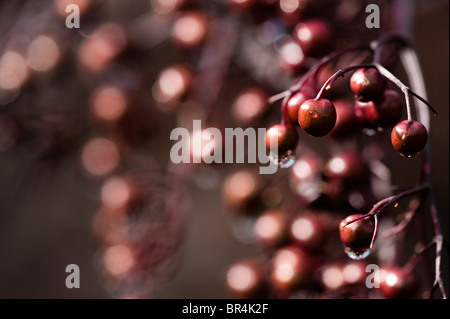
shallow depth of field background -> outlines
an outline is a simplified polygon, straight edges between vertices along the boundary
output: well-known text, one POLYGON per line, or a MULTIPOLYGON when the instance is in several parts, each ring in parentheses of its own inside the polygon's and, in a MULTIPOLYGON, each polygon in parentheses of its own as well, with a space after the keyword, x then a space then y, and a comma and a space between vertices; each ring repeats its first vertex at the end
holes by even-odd
MULTIPOLYGON (((0 153, 0 298, 105 298, 110 297, 100 283, 94 261, 98 246, 92 234, 92 218, 98 204, 87 196, 82 187, 83 182, 79 170, 79 158, 75 155, 65 159, 51 171, 44 170, 30 174, 22 174, 28 166, 28 159, 17 152, 0 153), (65 266, 72 263, 79 265, 81 270, 81 288, 69 290, 65 286, 65 266)), ((239 243, 232 235, 229 219, 221 204, 220 188, 207 192, 192 186, 191 191, 193 206, 189 217, 188 230, 181 253, 178 272, 171 282, 155 292, 154 296, 160 298, 223 298, 229 296, 224 287, 224 275, 227 267, 239 258, 257 256, 260 248, 239 243)), ((412 41, 421 61, 431 104, 439 111, 439 117, 432 117, 432 128, 431 139, 433 154, 433 191, 437 204, 446 238, 448 238, 449 186, 449 113, 449 37, 448 2, 441 2, 433 10, 418 12, 414 22, 414 37, 412 41)), ((160 134, 154 142, 155 157, 165 158, 170 149, 169 133, 173 123, 162 116, 160 134)), ((398 171, 394 171, 395 177, 406 185, 413 183, 410 172, 418 168, 418 161, 399 158, 396 162, 398 171)), ((444 253, 445 269, 448 269, 447 254, 444 253)))

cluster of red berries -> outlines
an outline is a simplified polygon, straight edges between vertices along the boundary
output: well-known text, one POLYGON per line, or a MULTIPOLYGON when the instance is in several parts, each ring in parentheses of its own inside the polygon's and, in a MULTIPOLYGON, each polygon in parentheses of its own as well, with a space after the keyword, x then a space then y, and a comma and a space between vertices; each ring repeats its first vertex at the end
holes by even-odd
MULTIPOLYGON (((369 296, 368 292, 355 287, 364 285, 367 263, 359 260, 369 258, 377 233, 377 216, 365 216, 373 205, 391 191, 389 177, 383 186, 375 186, 372 162, 367 161, 358 151, 344 149, 330 157, 326 163, 316 154, 309 151, 305 143, 300 142, 299 127, 310 136, 319 137, 329 135, 333 143, 354 139, 361 131, 370 136, 385 129, 392 129, 391 140, 393 147, 404 157, 414 156, 424 149, 428 136, 425 126, 419 122, 412 120, 408 97, 401 94, 388 83, 393 79, 376 67, 380 64, 352 66, 341 74, 332 72, 322 81, 319 76, 331 71, 326 57, 307 67, 305 60, 324 57, 329 52, 334 38, 332 29, 328 23, 318 18, 305 20, 293 25, 293 43, 300 47, 304 59, 298 59, 295 65, 283 61, 294 73, 303 68, 311 68, 314 72, 306 72, 283 96, 281 104, 281 123, 270 126, 266 133, 266 145, 272 162, 282 168, 292 167, 289 174, 290 189, 294 194, 294 203, 281 189, 283 206, 267 207, 263 205, 264 188, 253 188, 252 200, 246 201, 245 193, 240 192, 239 203, 246 202, 239 212, 246 214, 251 209, 254 220, 253 237, 267 253, 268 257, 261 260, 245 260, 232 265, 227 274, 227 287, 236 297, 251 298, 272 296, 281 297, 306 296, 317 293, 323 296, 369 296), (334 263, 330 261, 333 234, 339 234, 345 252, 353 261, 334 263), (348 82, 350 90, 337 92, 330 89, 337 78, 350 70, 355 70, 348 82), (408 120, 400 121, 406 109, 408 120), (345 211, 352 212, 349 216, 342 218, 345 211)), ((380 287, 385 298, 410 298, 417 294, 420 280, 410 269, 382 265, 377 283, 380 287)), ((227 203, 232 202, 238 197, 233 195, 227 181, 224 194, 227 203)), ((390 65, 394 62, 384 57, 382 65, 390 65)), ((227 206, 236 212, 236 206, 227 206)))
MULTIPOLYGON (((350 87, 355 97, 355 104, 353 108, 353 118, 357 120, 360 126, 367 129, 387 128, 394 126, 391 135, 392 146, 402 155, 408 157, 414 156, 424 148, 427 141, 427 130, 420 122, 409 120, 398 122, 404 111, 404 105, 401 96, 397 91, 387 88, 386 80, 375 68, 361 68, 354 72, 350 80, 350 87)), ((295 151, 298 141, 298 133, 294 126, 298 125, 307 133, 315 137, 321 137, 331 133, 336 124, 338 115, 336 108, 329 99, 313 97, 319 93, 314 87, 306 85, 303 88, 292 94, 282 102, 282 108, 284 112, 284 123, 275 125, 269 128, 266 135, 266 145, 269 150, 273 150, 276 144, 278 148, 278 154, 284 154, 289 151, 295 151)), ((285 167, 280 159, 276 164, 285 167)))

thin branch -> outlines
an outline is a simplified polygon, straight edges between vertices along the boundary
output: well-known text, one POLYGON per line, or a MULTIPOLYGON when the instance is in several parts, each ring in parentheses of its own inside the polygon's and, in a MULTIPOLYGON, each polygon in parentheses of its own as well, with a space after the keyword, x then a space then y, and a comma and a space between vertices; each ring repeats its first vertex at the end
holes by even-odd
POLYGON ((426 185, 421 185, 411 189, 408 191, 403 192, 397 195, 391 196, 382 200, 375 204, 371 210, 367 213, 348 222, 345 226, 346 226, 359 220, 369 217, 378 215, 381 213, 389 206, 396 203, 403 198, 417 193, 429 192, 429 186, 425 184, 426 185))
MULTIPOLYGON (((430 213, 434 228, 436 245, 435 268, 435 277, 429 297, 431 298, 434 290, 438 285, 439 287, 443 298, 446 299, 447 297, 441 274, 441 258, 443 243, 444 242, 438 214, 432 194, 430 194, 430 213)), ((401 51, 400 56, 401 61, 412 87, 419 92, 420 95, 426 99, 426 92, 424 79, 416 52, 410 48, 407 48, 401 51)), ((421 177, 422 181, 428 184, 431 179, 431 150, 429 142, 426 146, 423 157, 421 177)), ((420 120, 426 128, 429 133, 430 131, 430 124, 428 112, 426 110, 419 102, 415 106, 420 120)), ((416 97, 415 93, 411 93, 416 97)), ((426 103, 428 107, 430 106, 426 103)))
POLYGON ((326 56, 321 59, 302 76, 297 80, 291 88, 287 90, 277 94, 273 96, 268 99, 268 103, 271 104, 275 102, 300 90, 306 82, 312 76, 316 76, 317 72, 325 65, 330 62, 334 59, 343 55, 350 52, 358 51, 371 50, 370 45, 357 45, 353 46, 340 50, 336 51, 326 56))

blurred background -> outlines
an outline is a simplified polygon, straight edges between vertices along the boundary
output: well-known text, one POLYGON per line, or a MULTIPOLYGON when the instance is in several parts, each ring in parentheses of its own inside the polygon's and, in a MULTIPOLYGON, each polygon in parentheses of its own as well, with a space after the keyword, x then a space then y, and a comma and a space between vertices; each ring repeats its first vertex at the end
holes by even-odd
MULTIPOLYGON (((302 18, 280 9, 279 1, 269 1, 255 9, 241 9, 225 0, 203 1, 138 0, 132 1, 106 0, 28 1, 0 1, 0 174, 0 298, 89 298, 140 297, 124 290, 147 275, 139 273, 135 278, 110 282, 104 272, 117 275, 129 268, 125 261, 116 266, 118 256, 127 261, 130 251, 106 238, 101 210, 117 211, 122 201, 133 201, 132 215, 141 210, 147 214, 136 213, 137 233, 129 242, 145 241, 145 251, 151 251, 148 263, 153 272, 147 288, 141 288, 147 295, 157 298, 225 298, 230 296, 225 287, 226 270, 237 260, 261 256, 262 248, 236 234, 238 226, 223 202, 222 186, 229 173, 252 166, 243 164, 201 165, 170 165, 170 131, 177 126, 189 127, 195 118, 219 127, 237 127, 246 113, 232 117, 232 106, 236 98, 244 89, 256 86, 263 88, 266 97, 286 90, 309 64, 287 49, 291 41, 285 37, 302 18), (67 289, 65 268, 68 264, 77 264, 81 271, 81 289, 67 289), (80 10, 80 28, 66 28, 66 5, 76 3, 80 10)), ((441 219, 445 238, 448 238, 449 87, 449 10, 448 1, 405 1, 411 10, 410 39, 420 59, 430 103, 439 111, 439 116, 431 118, 432 172, 432 189, 441 219)), ((388 1, 327 1, 320 5, 322 18, 331 20, 339 34, 340 46, 352 35, 350 42, 369 41, 392 27, 388 20, 395 3, 388 1), (381 30, 355 31, 364 20, 365 3, 379 3, 383 19, 381 30)), ((396 185, 411 186, 416 183, 419 159, 403 159, 392 152, 390 166, 396 185)), ((279 104, 274 104, 261 128, 275 123, 279 117, 279 104)), ((444 274, 448 276, 447 256, 444 252, 444 274)), ((316 140, 300 134, 311 146, 316 140)), ((286 178, 286 172, 277 172, 276 179, 286 178)))

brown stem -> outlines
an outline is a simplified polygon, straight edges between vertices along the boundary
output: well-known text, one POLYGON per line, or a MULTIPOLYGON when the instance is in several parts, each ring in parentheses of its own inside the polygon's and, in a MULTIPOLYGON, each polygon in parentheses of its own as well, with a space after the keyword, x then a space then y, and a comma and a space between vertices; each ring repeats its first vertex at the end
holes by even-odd
POLYGON ((413 199, 410 204, 410 211, 406 213, 402 221, 391 229, 385 231, 382 236, 384 238, 388 238, 396 235, 405 230, 409 227, 417 214, 418 210, 422 207, 425 200, 425 196, 422 196, 418 199, 413 199))
POLYGON ((293 86, 289 89, 273 96, 269 98, 268 102, 271 104, 275 102, 280 99, 290 95, 300 90, 306 82, 311 76, 315 76, 320 69, 325 65, 330 62, 334 59, 343 55, 350 52, 358 51, 371 50, 371 47, 368 45, 357 45, 353 46, 340 50, 336 51, 326 56, 321 59, 301 77, 297 80, 293 86))
POLYGON ((391 205, 396 203, 403 198, 413 194, 425 192, 429 192, 429 186, 426 184, 424 184, 411 189, 407 191, 401 193, 397 195, 391 196, 384 199, 375 204, 371 210, 366 214, 363 215, 348 222, 345 226, 346 226, 361 219, 368 218, 366 217, 376 216, 383 212, 387 207, 391 205))
MULTIPOLYGON (((432 195, 430 193, 430 213, 434 228, 434 240, 436 243, 435 270, 435 276, 429 297, 431 298, 436 287, 439 286, 443 298, 446 300, 447 296, 441 275, 441 258, 443 243, 443 237, 439 219, 435 203, 432 195)), ((407 48, 401 51, 400 58, 412 87, 419 92, 421 96, 425 97, 424 100, 420 99, 423 103, 426 98, 426 92, 423 75, 415 51, 410 48, 407 48)), ((421 174, 421 178, 423 182, 430 184, 431 178, 431 151, 430 144, 428 142, 424 151, 421 174)), ((416 103, 415 106, 420 119, 427 129, 430 133, 430 124, 428 114, 421 103, 416 103)), ((415 93, 412 95, 416 96, 415 93)))

